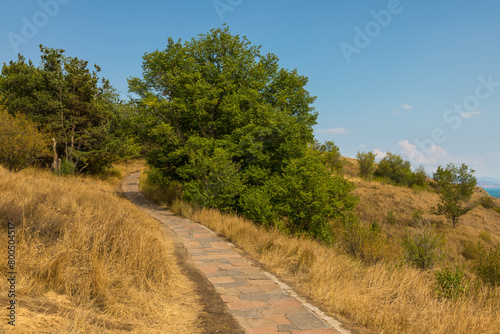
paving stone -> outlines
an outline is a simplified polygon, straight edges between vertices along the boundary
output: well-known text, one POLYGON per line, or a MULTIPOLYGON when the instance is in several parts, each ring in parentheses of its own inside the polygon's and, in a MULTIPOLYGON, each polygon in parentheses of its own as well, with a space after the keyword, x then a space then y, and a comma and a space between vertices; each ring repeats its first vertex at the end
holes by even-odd
POLYGON ((325 328, 321 329, 317 329, 303 330, 299 330, 293 331, 290 333, 295 334, 340 334, 338 331, 332 328, 325 328))
POLYGON ((206 233, 206 232, 204 233, 195 233, 194 232, 193 237, 200 241, 207 243, 208 243, 207 246, 210 246, 209 242, 217 242, 221 240, 215 235, 211 233, 206 233))
MULTIPOLYGON (((221 294, 220 296, 223 301, 227 303, 230 302, 240 302, 241 300, 240 298, 231 294, 221 294)), ((260 315, 259 313, 259 317, 261 317, 260 315)))
MULTIPOLYGON (((227 264, 225 265, 221 265, 220 268, 222 270, 236 270, 236 267, 237 269, 237 267, 231 264, 227 264)), ((239 270, 241 272, 243 272, 239 267, 237 270, 239 270)))
POLYGON ((275 291, 283 291, 281 287, 280 288, 277 284, 271 283, 273 284, 267 284, 259 285, 259 288, 264 291, 268 292, 275 291))
POLYGON ((202 248, 203 246, 197 241, 186 241, 185 243, 184 241, 184 246, 187 248, 202 248))
POLYGON ((279 333, 277 328, 273 326, 269 326, 271 327, 255 328, 251 328, 247 330, 247 334, 274 334, 279 333))
POLYGON ((294 325, 292 324, 280 324, 278 325, 278 329, 280 332, 287 331, 291 331, 299 329, 294 325))
POLYGON ((217 287, 232 288, 240 288, 244 287, 249 286, 247 282, 245 281, 241 281, 243 282, 235 282, 221 283, 217 283, 213 285, 217 287))
POLYGON ((315 315, 311 313, 304 313, 300 314, 289 314, 285 315, 287 319, 291 321, 294 325, 298 327, 298 329, 304 330, 309 329, 328 328, 330 327, 327 323, 320 319, 315 315))
POLYGON ((267 280, 249 280, 249 283, 253 285, 257 285, 261 286, 259 285, 273 284, 273 281, 269 279, 265 279, 267 280))
POLYGON ((262 316, 266 318, 270 316, 277 315, 284 315, 291 314, 308 313, 310 312, 306 307, 302 306, 298 306, 294 307, 276 309, 274 308, 267 309, 262 311, 262 316))
MULTIPOLYGON (((268 293, 266 294, 244 294, 240 297, 242 301, 243 300, 251 301, 252 300, 265 300, 263 301, 277 300, 290 298, 290 296, 285 293, 268 293)), ((293 305, 291 306, 295 306, 297 305, 293 305)))
POLYGON ((243 301, 239 302, 235 302, 227 303, 227 305, 230 310, 243 309, 265 309, 270 308, 269 304, 263 301, 243 301))
POLYGON ((288 308, 302 305, 301 303, 296 300, 292 298, 288 295, 286 295, 286 299, 284 298, 279 299, 275 300, 271 300, 269 301, 272 306, 276 309, 283 308, 288 308))
POLYGON ((271 319, 272 320, 277 324, 279 325, 284 324, 291 324, 291 323, 284 315, 280 314, 278 315, 266 316, 265 318, 271 319))
POLYGON ((221 277, 208 277, 208 280, 213 284, 231 283, 235 282, 234 281, 231 277, 227 276, 223 276, 221 277))
POLYGON ((199 265, 199 268, 203 273, 208 274, 217 273, 218 269, 218 265, 216 264, 210 264, 208 265, 199 265))
POLYGON ((247 286, 238 288, 241 292, 245 294, 248 293, 257 293, 262 292, 262 288, 261 290, 260 286, 255 286, 249 285, 247 286))
POLYGON ((236 296, 241 295, 241 292, 236 288, 227 288, 220 286, 215 286, 216 291, 220 294, 222 295, 223 294, 236 296))
POLYGON ((221 265, 225 265, 230 263, 229 262, 228 259, 222 258, 220 259, 215 259, 214 261, 221 265))
MULTIPOLYGON (((217 269, 216 271, 209 273, 207 273, 206 277, 219 277, 228 276, 232 277, 235 282, 245 280, 245 276, 243 274, 235 272, 221 271, 217 269)), ((218 263, 217 266, 218 268, 218 263)))
POLYGON ((270 319, 256 318, 245 318, 247 319, 241 319, 239 322, 246 325, 244 326, 246 327, 254 328, 259 327, 272 327, 277 325, 270 319))
POLYGON ((254 318, 252 319, 262 318, 261 314, 256 310, 231 310, 230 312, 234 317, 239 318, 254 318))
POLYGON ((210 245, 215 249, 231 249, 233 248, 224 242, 220 241, 217 242, 211 242, 210 245))

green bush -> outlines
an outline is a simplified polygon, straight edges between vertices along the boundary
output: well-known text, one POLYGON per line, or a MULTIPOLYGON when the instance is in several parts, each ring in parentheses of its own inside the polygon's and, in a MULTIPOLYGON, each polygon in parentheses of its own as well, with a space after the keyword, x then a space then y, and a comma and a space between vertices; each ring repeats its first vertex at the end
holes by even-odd
POLYGON ((241 196, 239 200, 240 207, 245 216, 255 222, 270 226, 272 225, 276 225, 278 218, 276 210, 271 203, 271 198, 269 191, 266 187, 252 187, 247 189, 241 196))
POLYGON ((411 264, 421 269, 431 269, 437 261, 442 258, 442 248, 444 244, 444 240, 442 236, 435 234, 430 227, 426 226, 419 229, 418 232, 410 233, 409 230, 403 240, 403 248, 404 246, 406 260, 411 264))
POLYGON ((437 281, 436 290, 440 297, 449 299, 454 300, 458 298, 466 293, 468 289, 468 282, 464 278, 463 270, 459 267, 455 267, 453 270, 448 268, 435 272, 436 283, 437 281))
POLYGON ((155 185, 161 187, 166 187, 169 183, 169 182, 168 178, 164 176, 162 172, 158 169, 150 166, 146 173, 147 176, 146 181, 148 184, 155 185))
POLYGON ((399 155, 388 153, 378 164, 377 168, 375 171, 374 176, 384 178, 390 181, 391 183, 399 185, 409 185, 413 174, 411 170, 411 165, 409 161, 405 160, 399 155))
POLYGON ((485 283, 494 286, 500 286, 500 244, 495 247, 488 250, 486 250, 483 246, 479 246, 478 253, 479 253, 474 266, 474 271, 477 276, 485 283))
POLYGON ((481 205, 485 208, 487 209, 491 209, 495 207, 496 206, 495 202, 491 196, 487 195, 480 197, 479 204, 481 205))
POLYGON ((329 221, 335 218, 341 218, 346 214, 353 210, 357 202, 357 198, 349 193, 355 188, 354 184, 339 176, 331 176, 329 171, 316 155, 308 154, 303 158, 291 160, 284 169, 281 176, 272 178, 266 185, 271 195, 271 202, 280 216, 286 217, 289 228, 293 233, 305 233, 320 239, 328 239, 330 235, 329 221))
POLYGON ((36 125, 21 114, 17 114, 15 117, 11 115, 0 105, 0 163, 10 170, 17 171, 22 169, 34 163, 36 159, 49 154, 47 148, 49 143, 46 137, 36 129, 36 125))
POLYGON ((371 179, 375 170, 376 166, 375 165, 375 154, 372 152, 365 152, 361 153, 358 151, 356 156, 358 160, 360 175, 361 178, 367 179, 371 179))
POLYGON ((64 176, 71 175, 75 175, 76 173, 76 164, 71 161, 65 157, 64 158, 61 162, 58 170, 55 171, 57 175, 64 176))
POLYGON ((184 185, 184 195, 186 199, 196 205, 203 207, 211 207, 218 208, 225 212, 233 211, 236 207, 239 195, 245 190, 239 171, 239 165, 235 163, 231 160, 231 153, 222 147, 211 147, 211 140, 199 138, 195 141, 193 137, 188 142, 186 146, 189 151, 189 163, 182 167, 181 173, 191 180, 184 185))
POLYGON ((423 166, 420 166, 414 171, 410 177, 409 184, 412 187, 425 187, 427 184, 427 175, 423 166))

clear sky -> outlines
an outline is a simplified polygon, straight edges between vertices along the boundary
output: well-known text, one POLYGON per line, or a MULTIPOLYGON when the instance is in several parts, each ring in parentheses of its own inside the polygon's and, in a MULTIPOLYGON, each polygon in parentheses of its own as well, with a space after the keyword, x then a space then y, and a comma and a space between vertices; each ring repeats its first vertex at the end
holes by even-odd
POLYGON ((125 99, 128 94, 127 77, 141 75, 142 54, 165 48, 168 37, 186 40, 227 23, 233 34, 245 35, 255 45, 262 45, 262 51, 276 53, 283 68, 294 69, 309 78, 308 91, 317 98, 314 106, 319 114, 315 135, 319 141, 334 140, 344 156, 355 157, 357 151, 391 152, 402 155, 416 167, 422 164, 430 174, 438 165, 464 162, 476 170, 476 176, 500 177, 500 0, 455 0, 451 1, 397 0, 384 1, 324 0, 310 1, 280 0, 162 0, 152 1, 41 0, 3 1, 3 9, 0 13, 0 63, 16 60, 18 52, 38 63, 40 58, 39 45, 65 49, 67 55, 82 58, 102 68, 101 75, 109 79, 125 99))

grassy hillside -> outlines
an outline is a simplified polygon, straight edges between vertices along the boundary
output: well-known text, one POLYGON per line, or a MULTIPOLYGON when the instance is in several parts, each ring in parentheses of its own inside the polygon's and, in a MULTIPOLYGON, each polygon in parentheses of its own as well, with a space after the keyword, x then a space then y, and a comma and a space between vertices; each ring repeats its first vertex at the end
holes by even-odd
MULTIPOLYGON (((12 173, 0 167, 0 258, 0 291, 8 291, 7 279, 7 222, 16 224, 17 295, 16 326, 12 327, 1 321, 0 332, 13 333, 108 333, 126 332, 149 333, 163 332, 170 333, 198 333, 197 320, 201 309, 191 283, 180 270, 173 254, 173 246, 156 221, 116 193, 116 183, 87 178, 57 177, 48 172, 28 170, 18 173, 12 173)), ((1 293, 0 298, 4 320, 7 310, 3 307, 8 305, 7 293, 1 293)))
POLYGON ((402 237, 408 229, 413 231, 420 226, 416 218, 420 216, 423 221, 434 226, 437 232, 445 235, 446 245, 450 251, 448 253, 448 261, 454 261, 463 262, 463 257, 460 255, 466 242, 480 242, 487 246, 492 246, 500 243, 500 212, 495 208, 500 208, 500 200, 489 196, 482 188, 477 187, 471 201, 475 205, 474 209, 462 217, 458 228, 452 229, 450 224, 445 217, 431 214, 431 208, 439 202, 439 196, 431 189, 412 188, 391 185, 383 182, 362 180, 359 176, 356 159, 348 158, 342 158, 347 162, 344 169, 346 177, 356 184, 356 188, 353 193, 361 198, 355 212, 361 220, 371 223, 378 222, 387 234, 394 237, 402 237), (488 208, 480 204, 485 197, 490 198, 493 207, 488 208))
MULTIPOLYGON (((349 255, 344 247, 346 238, 351 236, 335 224, 337 242, 332 246, 327 246, 315 240, 286 235, 279 231, 262 227, 235 215, 223 214, 213 209, 196 209, 162 189, 145 183, 141 186, 153 198, 163 203, 179 214, 189 217, 210 227, 244 249, 268 268, 319 304, 328 312, 354 327, 361 326, 360 332, 407 333, 497 333, 500 326, 500 289, 483 284, 473 273, 469 245, 479 243, 488 248, 500 243, 500 214, 492 208, 486 208, 480 205, 463 217, 463 222, 454 230, 443 217, 431 215, 428 210, 438 202, 438 196, 430 190, 394 186, 374 181, 364 181, 359 178, 356 159, 345 159, 349 161, 344 167, 344 175, 356 184, 358 188, 353 192, 361 198, 355 212, 360 218, 362 227, 354 237, 366 256, 365 260, 349 255), (402 238, 408 233, 418 233, 423 221, 433 226, 434 233, 443 235, 445 242, 443 249, 444 255, 430 271, 417 269, 405 262, 402 238), (464 276, 459 288, 461 293, 453 298, 445 298, 439 290, 435 274, 457 266, 463 268, 464 276), (382 229, 380 234, 370 234, 370 225, 375 222, 382 229), (390 210, 394 218, 387 218, 390 210)), ((473 201, 478 201, 485 195, 480 190, 474 196, 473 201)))

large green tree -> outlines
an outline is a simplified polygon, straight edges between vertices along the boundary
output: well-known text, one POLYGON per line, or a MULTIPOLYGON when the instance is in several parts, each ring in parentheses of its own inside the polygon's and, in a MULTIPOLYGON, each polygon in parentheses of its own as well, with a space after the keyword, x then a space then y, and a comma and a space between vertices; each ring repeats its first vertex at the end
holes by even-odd
MULTIPOLYGON (((178 149, 192 136, 227 140, 237 144, 233 152, 233 160, 238 161, 244 170, 250 165, 254 166, 251 177, 257 182, 270 171, 279 171, 284 159, 302 156, 308 142, 313 140, 312 127, 315 123, 317 115, 311 105, 315 99, 305 89, 307 78, 297 74, 296 70, 291 71, 279 68, 277 56, 271 54, 261 55, 259 47, 251 46, 247 38, 230 35, 229 28, 212 29, 208 34, 184 43, 169 40, 165 50, 149 53, 144 56, 143 79, 133 78, 129 80, 130 91, 141 97, 137 101, 144 114, 144 133, 149 139, 153 139, 147 161, 159 169, 166 169, 165 163, 175 165, 179 163, 178 149), (161 145, 157 145, 159 135, 163 137, 161 145)), ((170 177, 180 177, 175 170, 169 170, 170 177)))
POLYGON ((306 155, 309 146, 314 140, 312 127, 316 122, 317 114, 312 106, 315 99, 305 88, 308 78, 300 75, 296 71, 280 68, 277 57, 271 53, 263 54, 244 37, 232 35, 227 26, 210 31, 183 43, 169 38, 165 50, 148 53, 143 58, 143 77, 129 79, 129 89, 139 97, 135 100, 140 116, 137 121, 137 132, 146 143, 148 163, 161 171, 166 178, 183 182, 185 196, 199 205, 219 207, 224 210, 236 210, 264 223, 286 216, 286 220, 306 231, 319 231, 320 228, 308 228, 309 224, 320 226, 319 219, 327 220, 352 207, 341 202, 349 196, 350 186, 339 186, 338 202, 327 203, 327 198, 334 198, 329 189, 321 199, 313 200, 305 198, 313 196, 310 188, 297 195, 304 198, 295 201, 298 206, 285 206, 276 197, 277 189, 291 197, 294 187, 312 181, 325 187, 334 187, 325 166, 314 163, 314 170, 319 171, 316 178, 303 171, 308 162, 306 155), (304 210, 308 210, 314 216, 308 217, 304 210), (282 182, 285 188, 275 187, 282 182), (301 211, 301 203, 308 203, 301 211), (319 209, 323 204, 328 207, 319 209))
POLYGON ((0 77, 0 90, 3 102, 11 114, 20 113, 37 123, 41 131, 51 133, 56 143, 56 154, 74 166, 77 172, 88 171, 97 171, 110 164, 115 158, 122 145, 123 140, 113 136, 113 130, 117 127, 119 118, 116 106, 119 102, 117 93, 107 80, 98 78, 99 67, 95 66, 95 71, 88 70, 88 62, 77 58, 64 56, 64 50, 48 48, 40 45, 41 55, 41 61, 38 67, 34 66, 31 60, 27 62, 23 56, 19 55, 18 60, 4 65, 0 77))

